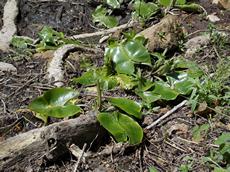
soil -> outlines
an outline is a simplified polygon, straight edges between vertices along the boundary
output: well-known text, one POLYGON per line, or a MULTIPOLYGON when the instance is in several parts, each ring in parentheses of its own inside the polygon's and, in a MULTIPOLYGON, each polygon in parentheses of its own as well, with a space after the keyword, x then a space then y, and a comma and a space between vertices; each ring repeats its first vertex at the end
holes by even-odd
MULTIPOLYGON (((143 142, 137 146, 127 146, 123 145, 118 151, 108 154, 99 155, 99 153, 117 146, 113 139, 108 139, 108 141, 97 150, 93 152, 94 156, 90 156, 78 167, 79 171, 111 172, 120 171, 148 171, 149 167, 154 167, 161 172, 179 171, 181 164, 188 162, 188 156, 192 162, 193 171, 197 171, 206 172, 211 171, 208 165, 202 162, 202 158, 207 155, 210 148, 213 148, 213 142, 221 133, 230 130, 226 127, 230 123, 222 117, 216 117, 224 121, 223 124, 215 125, 212 130, 200 143, 192 142, 192 130, 194 126, 215 121, 210 121, 208 115, 194 115, 191 111, 189 107, 183 107, 171 116, 163 121, 156 127, 150 130, 145 130, 145 136, 143 142)), ((17 69, 17 74, 9 73, 0 74, 0 140, 4 140, 20 133, 43 126, 43 122, 33 116, 27 109, 29 103, 48 89, 53 88, 53 84, 48 84, 45 78, 47 65, 50 56, 49 52, 35 55, 27 52, 20 53, 15 51, 14 53, 4 53, 0 52, 0 60, 14 65, 17 69), (7 131, 1 130, 12 124, 20 118, 24 118, 7 131)), ((68 35, 75 35, 80 33, 93 32, 99 29, 92 23, 91 14, 96 7, 98 0, 95 4, 82 0, 72 0, 65 2, 50 1, 46 2, 23 0, 19 0, 19 15, 17 21, 18 35, 27 36, 37 39, 37 33, 45 26, 49 26, 68 35)), ((201 14, 183 12, 183 25, 189 34, 199 30, 208 30, 209 21, 201 14)), ((230 30, 230 11, 224 10, 220 7, 212 4, 207 0, 199 0, 198 2, 206 9, 208 14, 215 13, 221 20, 214 25, 219 29, 230 30)), ((211 45, 206 47, 189 59, 196 61, 209 71, 213 71, 213 67, 218 63, 218 56, 211 45)), ((75 157, 69 154, 59 160, 32 170, 37 171, 45 171, 49 172, 58 171, 72 171, 77 161, 75 157)), ((70 79, 75 76, 79 76, 82 72, 79 66, 79 60, 70 57, 69 61, 75 68, 68 64, 65 66, 66 86, 70 84, 70 79)), ((179 102, 169 102, 169 104, 161 106, 159 111, 145 117, 142 122, 143 127, 148 125, 165 113, 172 107, 179 102)), ((100 65, 104 55, 87 54, 87 58, 95 65, 100 65)), ((223 48, 218 48, 218 52, 220 56, 230 56, 230 43, 223 48)), ((1 0, 0 5, 0 18, 2 18, 4 5, 7 0, 1 0)), ((0 29, 2 25, 2 20, 0 20, 0 29)), ((53 118, 50 122, 56 122, 53 118)), ((192 35, 194 36, 200 33, 192 35)))

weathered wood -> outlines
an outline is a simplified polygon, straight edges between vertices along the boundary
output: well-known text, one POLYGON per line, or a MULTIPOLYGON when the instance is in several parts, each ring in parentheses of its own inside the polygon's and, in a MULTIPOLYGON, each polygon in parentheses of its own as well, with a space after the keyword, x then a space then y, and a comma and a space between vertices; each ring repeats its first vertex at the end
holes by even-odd
POLYGON ((0 171, 9 171, 21 169, 34 169, 38 167, 42 164, 44 160, 54 160, 58 158, 63 154, 68 152, 68 143, 73 143, 81 147, 82 147, 84 143, 91 143, 99 133, 99 136, 103 134, 98 132, 100 127, 98 124, 95 116, 91 115, 82 115, 77 118, 64 121, 52 124, 51 125, 36 129, 18 135, 8 139, 0 143, 0 171))

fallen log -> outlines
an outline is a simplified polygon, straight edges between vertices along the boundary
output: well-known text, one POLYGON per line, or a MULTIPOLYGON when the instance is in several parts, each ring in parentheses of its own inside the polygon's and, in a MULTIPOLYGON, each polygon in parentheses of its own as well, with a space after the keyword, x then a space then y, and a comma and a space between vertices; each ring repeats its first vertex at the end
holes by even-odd
POLYGON ((51 124, 51 125, 32 130, 29 131, 10 138, 0 143, 0 171, 18 171, 28 169, 38 169, 44 162, 57 160, 61 156, 68 152, 68 144, 75 144, 81 148, 85 143, 92 143, 96 137, 99 141, 101 136, 104 134, 104 130, 100 130, 100 126, 97 122, 95 115, 82 115, 77 118, 63 121, 56 123, 51 124))

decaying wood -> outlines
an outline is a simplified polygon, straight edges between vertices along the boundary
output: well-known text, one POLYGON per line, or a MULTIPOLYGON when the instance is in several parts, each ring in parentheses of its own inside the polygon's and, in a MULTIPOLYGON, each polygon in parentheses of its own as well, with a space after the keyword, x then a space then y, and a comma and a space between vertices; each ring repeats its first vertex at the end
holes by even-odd
POLYGON ((181 38, 183 34, 183 31, 180 26, 180 21, 178 20, 178 16, 171 15, 167 15, 158 23, 146 29, 139 33, 141 35, 145 37, 148 41, 147 47, 149 51, 152 51, 160 49, 164 49, 168 48, 169 49, 173 47, 178 45, 178 42, 181 38))
POLYGON ((84 144, 84 143, 88 143, 88 145, 93 141, 95 137, 100 138, 103 134, 101 129, 99 133, 99 126, 94 115, 82 115, 77 118, 64 121, 56 123, 40 128, 29 131, 10 138, 0 143, 0 171, 5 171, 6 169, 9 171, 13 171, 21 169, 33 169, 37 168, 43 164, 45 160, 55 160, 64 154, 68 152, 68 144, 75 144, 81 148, 84 144))
POLYGON ((47 78, 49 81, 50 82, 55 82, 54 85, 58 87, 60 87, 64 85, 63 81, 64 79, 63 62, 68 56, 70 52, 81 51, 86 52, 90 52, 94 54, 96 54, 100 52, 102 50, 98 49, 95 49, 91 48, 73 44, 66 44, 56 50, 52 59, 48 65, 47 72, 47 78))
POLYGON ((15 33, 16 33, 17 29, 15 24, 15 20, 18 14, 18 10, 17 3, 18 5, 18 0, 8 0, 5 5, 4 8, 3 19, 3 25, 1 30, 0 31, 0 50, 4 51, 8 51, 9 49, 9 45, 12 38, 15 33))

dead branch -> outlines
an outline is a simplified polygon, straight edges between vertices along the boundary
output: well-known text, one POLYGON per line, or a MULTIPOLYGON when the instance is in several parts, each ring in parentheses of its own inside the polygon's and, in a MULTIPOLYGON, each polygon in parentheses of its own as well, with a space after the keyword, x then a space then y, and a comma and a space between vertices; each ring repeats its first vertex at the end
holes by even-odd
POLYGON ((81 147, 86 143, 90 144, 98 134, 100 139, 103 134, 101 129, 99 133, 99 126, 94 115, 82 115, 77 118, 59 122, 40 128, 29 131, 18 135, 8 139, 0 143, 0 171, 3 171, 5 169, 13 171, 18 171, 19 169, 32 168, 32 169, 37 168, 46 160, 55 160, 64 154, 68 152, 68 144, 75 144, 80 147, 81 147))
POLYGON ((165 114, 155 121, 150 125, 145 128, 148 129, 155 127, 153 126, 155 126, 164 119, 168 117, 168 116, 172 114, 180 108, 184 106, 187 102, 187 100, 185 100, 183 101, 174 107, 172 107, 174 108, 170 110, 165 114))
POLYGON ((75 35, 68 38, 72 39, 82 39, 92 37, 104 35, 106 35, 117 32, 118 30, 122 30, 135 26, 137 23, 133 21, 130 22, 110 29, 109 29, 96 32, 90 33, 83 33, 85 34, 75 35))
POLYGON ((16 0, 8 0, 5 5, 4 8, 3 19, 3 25, 1 30, 0 31, 0 50, 4 51, 8 51, 9 49, 9 45, 12 38, 15 33, 16 33, 17 29, 15 23, 14 23, 16 18, 18 14, 18 6, 17 8, 18 1, 16 0))

